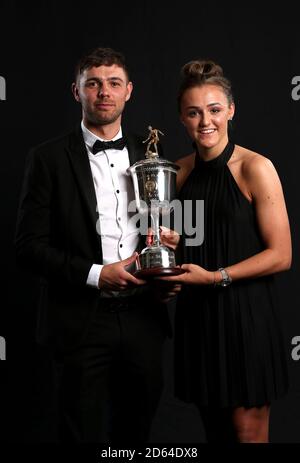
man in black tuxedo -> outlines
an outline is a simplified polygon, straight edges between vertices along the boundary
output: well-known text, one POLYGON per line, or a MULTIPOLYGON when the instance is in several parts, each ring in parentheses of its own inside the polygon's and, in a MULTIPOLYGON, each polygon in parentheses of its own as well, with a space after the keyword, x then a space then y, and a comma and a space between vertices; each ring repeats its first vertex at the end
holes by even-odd
POLYGON ((75 98, 82 106, 82 121, 80 126, 70 133, 45 143, 31 150, 26 167, 18 217, 16 236, 17 259, 22 266, 40 276, 39 314, 37 336, 38 342, 51 347, 59 374, 60 437, 63 441, 80 442, 145 442, 148 438, 151 424, 162 390, 162 373, 161 364, 163 343, 169 328, 166 306, 154 299, 152 286, 136 278, 128 271, 136 259, 141 236, 134 221, 130 220, 128 204, 134 197, 131 180, 125 171, 131 164, 144 157, 145 150, 142 138, 123 132, 121 124, 122 113, 133 89, 123 55, 109 48, 97 48, 81 59, 77 66, 73 92, 75 98))

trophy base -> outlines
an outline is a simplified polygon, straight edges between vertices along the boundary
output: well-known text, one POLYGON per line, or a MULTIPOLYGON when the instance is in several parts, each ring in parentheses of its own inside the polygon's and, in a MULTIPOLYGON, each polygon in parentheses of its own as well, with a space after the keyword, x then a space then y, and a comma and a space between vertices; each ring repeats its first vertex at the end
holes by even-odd
POLYGON ((165 246, 156 245, 152 245, 143 249, 138 258, 136 262, 136 270, 133 274, 136 278, 145 279, 149 279, 162 276, 172 276, 179 275, 185 273, 185 270, 181 269, 182 268, 176 266, 175 257, 174 251, 170 249, 165 246))
POLYGON ((134 274, 135 277, 141 279, 146 279, 158 277, 163 276, 174 276, 179 275, 185 273, 185 270, 182 269, 178 267, 157 267, 155 268, 148 268, 137 270, 134 274))

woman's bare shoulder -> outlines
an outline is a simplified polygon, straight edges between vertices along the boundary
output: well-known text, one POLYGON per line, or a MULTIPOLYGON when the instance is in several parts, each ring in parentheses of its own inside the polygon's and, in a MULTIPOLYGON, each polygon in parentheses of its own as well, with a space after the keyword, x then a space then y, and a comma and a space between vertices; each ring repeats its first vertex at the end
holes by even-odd
POLYGON ((194 167, 195 157, 195 152, 180 158, 175 161, 175 162, 180 168, 185 169, 193 168, 194 167))
POLYGON ((245 174, 252 174, 258 171, 263 171, 267 169, 274 168, 273 164, 269 158, 263 155, 249 149, 236 145, 231 161, 233 163, 240 163, 240 167, 244 175, 245 174))
POLYGON ((241 175, 241 179, 250 195, 251 196, 261 189, 263 190, 267 188, 269 189, 276 188, 276 185, 280 186, 280 181, 276 170, 271 160, 267 157, 263 155, 245 148, 237 146, 236 153, 236 162, 240 162, 239 169, 238 169, 241 175))
POLYGON ((192 170, 193 170, 195 161, 195 152, 180 158, 175 161, 175 162, 179 167, 180 168, 177 173, 177 190, 179 191, 192 170))

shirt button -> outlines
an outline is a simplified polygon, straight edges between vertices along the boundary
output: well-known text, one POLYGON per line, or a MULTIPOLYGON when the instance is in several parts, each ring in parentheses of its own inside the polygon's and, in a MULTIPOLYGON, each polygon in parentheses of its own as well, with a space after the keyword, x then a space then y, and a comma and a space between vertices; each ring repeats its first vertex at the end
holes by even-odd
POLYGON ((121 221, 121 219, 122 218, 118 217, 118 221, 121 221))
POLYGON ((123 246, 123 244, 120 244, 120 248, 124 247, 123 246))
POLYGON ((119 190, 116 190, 117 193, 119 193, 119 190))
POLYGON ((113 163, 109 166, 114 167, 114 164, 113 163))

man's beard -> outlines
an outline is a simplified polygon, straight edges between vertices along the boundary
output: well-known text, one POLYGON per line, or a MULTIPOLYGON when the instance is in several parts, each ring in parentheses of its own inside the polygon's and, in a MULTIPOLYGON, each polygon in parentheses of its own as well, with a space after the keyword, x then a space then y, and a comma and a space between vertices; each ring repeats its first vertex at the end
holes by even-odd
POLYGON ((93 125, 107 125, 115 122, 120 116, 122 114, 123 108, 121 110, 117 110, 112 113, 104 115, 99 115, 92 112, 87 113, 88 119, 93 125))

